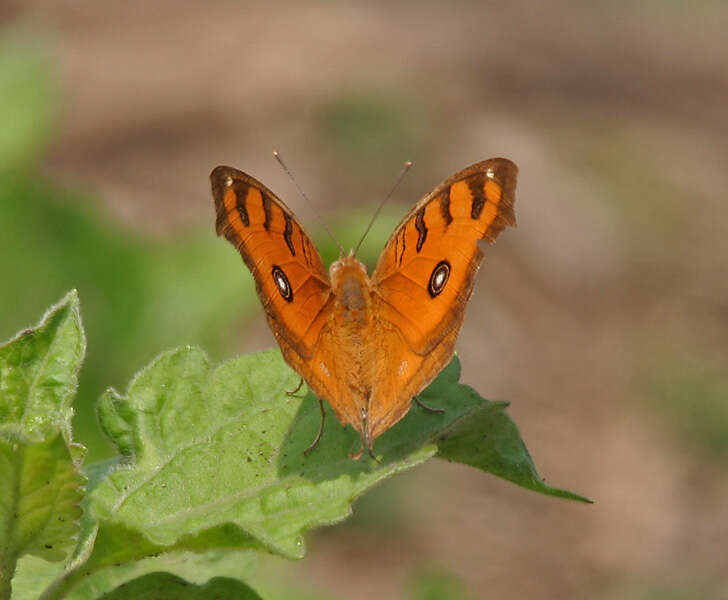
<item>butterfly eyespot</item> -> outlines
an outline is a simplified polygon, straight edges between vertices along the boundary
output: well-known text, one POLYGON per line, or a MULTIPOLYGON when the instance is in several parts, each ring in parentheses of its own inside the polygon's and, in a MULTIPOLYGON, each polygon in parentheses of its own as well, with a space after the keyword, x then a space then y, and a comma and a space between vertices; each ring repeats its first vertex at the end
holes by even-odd
POLYGON ((448 261, 440 261, 433 270, 429 282, 428 289, 430 296, 434 298, 441 293, 445 286, 449 277, 451 268, 448 261))
POLYGON ((282 269, 276 265, 274 265, 272 271, 272 276, 280 294, 286 302, 292 302, 293 298, 293 292, 290 283, 282 269))

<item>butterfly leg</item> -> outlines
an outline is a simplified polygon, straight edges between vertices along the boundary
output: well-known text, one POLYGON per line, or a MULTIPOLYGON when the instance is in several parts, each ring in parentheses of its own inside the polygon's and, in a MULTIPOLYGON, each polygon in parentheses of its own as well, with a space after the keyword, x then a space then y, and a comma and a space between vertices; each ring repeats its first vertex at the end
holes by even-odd
POLYGON ((361 435, 361 444, 359 450, 355 453, 349 453, 349 458, 356 460, 360 459, 366 447, 368 455, 379 464, 383 463, 374 453, 373 448, 373 444, 369 436, 367 424, 366 412, 362 411, 363 429, 361 435))
POLYGON ((372 446, 369 446, 368 451, 369 456, 376 462, 381 465, 382 461, 374 454, 372 446))
POLYGON ((291 396, 292 396, 298 392, 301 388, 303 384, 303 378, 301 377, 299 382, 296 388, 291 390, 286 390, 286 395, 291 396))
POLYGON ((444 408, 432 407, 422 402, 417 396, 412 396, 415 403, 423 409, 428 412, 441 414, 446 412, 444 408))
POLYGON ((356 453, 348 453, 349 458, 355 460, 359 460, 363 454, 365 447, 367 448, 369 456, 375 461, 379 464, 382 464, 382 462, 374 453, 372 448, 367 445, 362 441, 360 448, 356 453))
POLYGON ((321 418, 319 430, 315 438, 311 444, 304 450, 304 454, 307 455, 317 446, 322 436, 324 430, 325 420, 326 415, 322 399, 318 398, 319 405, 321 414, 321 418))
POLYGON ((364 443, 362 442, 360 446, 360 449, 355 453, 349 453, 348 455, 350 459, 355 460, 359 460, 361 457, 363 453, 364 447, 364 443))
POLYGON ((362 446, 358 454, 357 459, 362 453, 365 447, 368 453, 371 458, 379 464, 381 464, 381 460, 374 454, 373 447, 373 442, 370 438, 369 434, 369 430, 367 422, 367 412, 363 410, 362 415, 363 427, 362 442, 362 446))

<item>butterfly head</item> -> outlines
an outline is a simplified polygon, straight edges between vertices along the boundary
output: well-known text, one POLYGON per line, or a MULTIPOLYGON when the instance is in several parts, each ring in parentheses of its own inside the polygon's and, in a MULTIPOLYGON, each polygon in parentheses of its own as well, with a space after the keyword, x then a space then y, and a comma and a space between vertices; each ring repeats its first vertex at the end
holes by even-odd
POLYGON ((333 288, 336 289, 344 279, 351 278, 363 281, 368 280, 367 269, 365 265, 354 256, 354 249, 346 256, 340 255, 339 259, 330 264, 329 273, 333 288))
POLYGON ((339 259, 332 262, 329 268, 329 274, 333 286, 336 287, 336 282, 341 280, 342 277, 351 273, 357 274, 357 276, 367 276, 367 269, 366 265, 354 256, 354 251, 350 250, 348 256, 339 255, 339 259))

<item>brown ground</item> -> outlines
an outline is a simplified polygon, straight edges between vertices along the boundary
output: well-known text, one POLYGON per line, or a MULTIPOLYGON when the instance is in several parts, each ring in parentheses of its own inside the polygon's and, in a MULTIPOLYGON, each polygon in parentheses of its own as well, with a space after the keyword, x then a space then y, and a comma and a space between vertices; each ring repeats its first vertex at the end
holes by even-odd
MULTIPOLYGON (((354 2, 246 4, 232 1, 131 3, 33 0, 11 4, 2 14, 50 32, 63 99, 61 128, 47 161, 48 172, 98 188, 108 209, 131 226, 162 232, 191 222, 206 227, 211 215, 207 174, 219 162, 239 166, 280 191, 307 224, 312 216, 269 155, 279 148, 319 206, 334 208, 379 199, 406 158, 416 166, 398 195, 400 211, 446 176, 474 161, 500 154, 516 160, 521 170, 517 199, 518 229, 506 231, 487 257, 459 342, 465 380, 489 397, 506 399, 546 480, 592 496, 597 504, 584 506, 539 496, 462 467, 434 462, 395 483, 398 524, 393 528, 358 522, 310 538, 308 558, 296 564, 265 563, 262 569, 343 598, 399 598, 414 569, 429 564, 444 566, 463 578, 477 598, 630 598, 660 586, 710 591, 710 598, 728 597, 728 480, 724 462, 707 458, 697 441, 678 437, 634 381, 642 365, 667 353, 680 365, 683 357, 697 351, 725 367, 728 356, 728 227, 724 190, 728 189, 728 76, 727 10, 722 2, 605 4, 571 2, 480 4, 354 2), (381 163, 327 150, 317 130, 317 109, 346 94, 393 97, 416 122, 408 144, 381 163)), ((271 343, 261 318, 245 348, 271 343)), ((383 496, 375 510, 389 511, 392 496, 383 496)))

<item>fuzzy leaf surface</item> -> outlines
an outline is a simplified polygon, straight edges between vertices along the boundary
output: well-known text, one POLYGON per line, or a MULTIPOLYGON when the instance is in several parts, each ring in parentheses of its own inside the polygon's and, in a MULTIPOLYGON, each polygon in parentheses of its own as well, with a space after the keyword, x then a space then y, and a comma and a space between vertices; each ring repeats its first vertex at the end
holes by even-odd
POLYGON ((13 576, 18 559, 24 555, 31 555, 52 561, 62 560, 77 535, 81 513, 80 505, 85 479, 80 469, 84 448, 72 442, 71 435, 72 400, 77 387, 79 370, 85 353, 85 340, 79 313, 79 302, 75 292, 71 292, 58 304, 51 308, 36 327, 24 331, 0 348, 0 598, 8 597, 10 580, 13 576))
POLYGON ((352 501, 378 482, 440 453, 443 458, 464 462, 539 492, 579 499, 583 498, 545 485, 537 474, 516 427, 503 411, 504 405, 484 400, 470 388, 458 383, 459 363, 456 358, 421 396, 430 403, 447 409, 444 415, 433 415, 414 408, 407 417, 378 440, 376 450, 383 460, 381 464, 369 459, 351 460, 347 454, 359 450, 359 438, 351 429, 342 427, 327 408, 327 427, 320 445, 307 457, 303 452, 315 435, 320 421, 317 400, 310 394, 289 397, 285 390, 295 388, 298 376, 285 365, 278 351, 268 351, 228 361, 213 370, 202 350, 187 347, 163 354, 137 376, 124 397, 110 390, 99 404, 99 421, 126 459, 92 492, 92 511, 100 523, 90 566, 122 560, 124 546, 149 550, 224 547, 263 549, 291 558, 304 556, 303 534, 313 527, 338 522, 350 514, 352 501), (479 430, 493 438, 484 455, 482 445, 468 450, 469 439, 479 430))

